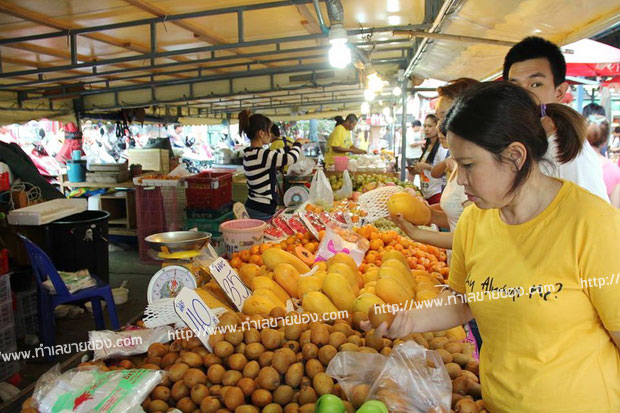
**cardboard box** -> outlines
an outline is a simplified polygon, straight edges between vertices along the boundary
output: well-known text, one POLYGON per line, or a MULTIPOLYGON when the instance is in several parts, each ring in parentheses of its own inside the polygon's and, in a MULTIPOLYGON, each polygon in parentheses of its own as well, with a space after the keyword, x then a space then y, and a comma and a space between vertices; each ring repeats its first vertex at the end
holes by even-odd
POLYGON ((129 165, 138 164, 142 165, 142 171, 155 171, 164 174, 168 174, 170 171, 170 166, 169 151, 166 149, 129 149, 128 153, 129 157, 129 165))

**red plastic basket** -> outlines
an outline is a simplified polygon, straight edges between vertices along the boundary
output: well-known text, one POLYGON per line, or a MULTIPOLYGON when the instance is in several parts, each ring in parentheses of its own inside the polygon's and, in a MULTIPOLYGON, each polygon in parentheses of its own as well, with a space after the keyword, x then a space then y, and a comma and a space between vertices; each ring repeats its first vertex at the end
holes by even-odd
POLYGON ((222 206, 232 202, 232 173, 226 172, 218 172, 206 171, 196 175, 186 178, 187 188, 185 189, 187 206, 191 208, 201 208, 215 210, 222 206))

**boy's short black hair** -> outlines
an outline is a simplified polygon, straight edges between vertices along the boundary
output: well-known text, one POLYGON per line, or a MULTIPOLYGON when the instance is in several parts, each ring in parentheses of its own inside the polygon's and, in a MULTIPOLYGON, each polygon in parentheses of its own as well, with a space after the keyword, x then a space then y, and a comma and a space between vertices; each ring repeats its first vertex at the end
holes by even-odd
POLYGON ((281 135, 280 129, 279 126, 274 123, 271 128, 271 133, 276 137, 280 137, 281 135))
POLYGON ((587 105, 582 109, 582 115, 587 118, 588 117, 592 115, 595 115, 606 116, 606 113, 605 108, 598 104, 594 103, 591 103, 587 105))
POLYGON ((421 127, 422 125, 421 121, 419 120, 414 120, 412 124, 413 127, 421 127))
POLYGON ((615 126, 614 133, 620 133, 620 126, 617 126, 616 128, 615 126))
POLYGON ((345 121, 350 122, 357 122, 358 120, 357 116, 355 114, 351 113, 346 116, 345 121))
POLYGON ((528 60, 539 58, 545 58, 549 61, 554 79, 554 86, 557 86, 566 81, 566 61, 559 47, 554 43, 539 37, 531 36, 525 38, 510 49, 505 58, 503 66, 503 79, 509 81, 509 70, 513 64, 528 60))

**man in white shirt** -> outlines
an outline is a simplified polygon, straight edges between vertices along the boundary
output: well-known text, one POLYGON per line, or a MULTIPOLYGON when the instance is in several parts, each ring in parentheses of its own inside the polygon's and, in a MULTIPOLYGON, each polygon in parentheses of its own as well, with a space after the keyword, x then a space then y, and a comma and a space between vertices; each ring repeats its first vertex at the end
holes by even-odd
POLYGON ((408 162, 408 166, 412 164, 414 160, 417 161, 423 153, 422 148, 425 142, 422 136, 421 131, 421 122, 415 119, 411 126, 411 128, 407 127, 406 140, 406 158, 408 162))
MULTIPOLYGON (((560 103, 564 97, 568 88, 566 80, 566 62, 559 47, 553 43, 538 37, 527 37, 511 48, 505 58, 503 68, 503 79, 518 84, 534 94, 541 104, 560 103)), ((543 165, 542 169, 545 174, 572 181, 609 202, 603 178, 602 168, 596 153, 592 148, 587 139, 584 140, 583 146, 577 157, 562 165, 557 158, 557 149, 556 136, 552 133, 549 137, 549 147, 545 157, 552 162, 553 168, 543 165)))

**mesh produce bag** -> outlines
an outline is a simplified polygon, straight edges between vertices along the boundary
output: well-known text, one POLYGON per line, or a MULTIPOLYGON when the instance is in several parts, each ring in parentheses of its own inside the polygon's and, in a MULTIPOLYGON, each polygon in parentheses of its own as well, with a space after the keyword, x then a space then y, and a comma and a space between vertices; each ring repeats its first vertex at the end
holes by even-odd
POLYGON ((387 207, 387 201, 393 194, 404 191, 404 188, 397 186, 386 186, 364 193, 359 197, 358 201, 360 208, 367 212, 368 215, 365 218, 369 224, 381 218, 389 217, 389 213, 387 207))

